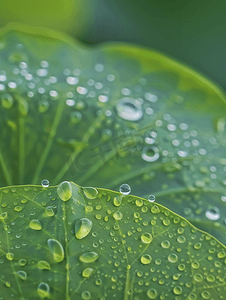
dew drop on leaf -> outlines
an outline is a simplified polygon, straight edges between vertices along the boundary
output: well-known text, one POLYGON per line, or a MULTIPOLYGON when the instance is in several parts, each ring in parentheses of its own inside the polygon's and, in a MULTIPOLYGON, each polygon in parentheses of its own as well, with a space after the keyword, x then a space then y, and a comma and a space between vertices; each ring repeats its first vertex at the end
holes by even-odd
POLYGON ((148 200, 148 201, 153 202, 155 201, 155 196, 153 195, 149 195, 148 200))
POLYGON ((43 179, 41 183, 42 187, 49 187, 49 181, 47 179, 44 179, 44 181, 43 179))
POLYGON ((90 187, 84 187, 83 189, 85 196, 89 199, 94 199, 96 198, 98 194, 98 190, 96 188, 90 187))
POLYGON ((220 212, 218 208, 217 207, 213 207, 209 209, 208 209, 205 214, 208 219, 211 220, 218 220, 220 217, 220 212))
POLYGON ((173 253, 174 254, 170 254, 168 257, 168 260, 172 263, 176 263, 178 260, 178 256, 177 255, 173 253))
POLYGON ((145 265, 148 264, 150 264, 152 260, 152 257, 148 254, 144 254, 146 255, 141 256, 141 263, 145 265))
POLYGON ((9 260, 13 260, 14 258, 14 254, 9 252, 7 253, 6 254, 6 258, 9 260))
POLYGON ((130 121, 136 121, 140 120, 143 115, 143 111, 141 106, 138 100, 126 97, 125 97, 120 100, 119 101, 117 105, 117 111, 119 116, 124 119, 130 121))
POLYGON ((39 220, 33 220, 29 223, 29 227, 34 230, 41 230, 42 228, 42 226, 39 220))
POLYGON ((62 201, 67 201, 71 198, 72 194, 72 187, 70 183, 71 182, 65 181, 63 182, 58 186, 57 191, 58 195, 62 201))
POLYGON ((26 260, 24 259, 20 259, 18 262, 20 266, 25 266, 26 264, 26 260))
POLYGON ((182 294, 183 290, 182 291, 182 287, 176 286, 173 288, 173 291, 175 295, 179 295, 182 294))
POLYGON ((84 278, 87 278, 91 276, 94 271, 95 270, 91 268, 87 268, 83 270, 82 275, 84 278))
POLYGON ((23 280, 26 280, 27 278, 27 273, 24 271, 18 271, 17 273, 19 277, 23 280))
POLYGON ((164 248, 166 248, 166 249, 170 247, 170 242, 167 240, 165 240, 161 242, 161 246, 164 248))
POLYGON ((3 220, 7 218, 7 212, 4 212, 0 214, 0 220, 3 220))
POLYGON ((82 219, 76 221, 75 226, 75 234, 77 239, 81 239, 87 236, 90 232, 92 228, 92 221, 90 221, 90 220, 86 218, 82 218, 82 219))
POLYGON ((42 260, 37 263, 37 267, 40 269, 45 269, 50 270, 51 269, 50 264, 46 261, 42 260))
POLYGON ((156 161, 159 157, 159 149, 157 147, 149 146, 145 146, 142 151, 141 158, 142 156, 142 159, 148 162, 152 162, 156 161))
POLYGON ((151 234, 149 233, 144 233, 141 235, 141 239, 143 243, 147 244, 151 243, 153 238, 151 234))
POLYGON ((57 262, 59 263, 60 262, 64 260, 64 251, 63 247, 60 242, 54 239, 50 239, 48 241, 47 240, 48 246, 53 256, 53 259, 57 262))
POLYGON ((124 195, 126 195, 130 194, 131 190, 131 187, 127 184, 122 184, 119 189, 120 193, 124 195))
POLYGON ((156 290, 152 288, 147 291, 147 296, 151 299, 156 299, 158 294, 156 290))
POLYGON ((91 299, 91 295, 89 291, 83 291, 81 295, 82 297, 82 299, 87 300, 91 299))
POLYGON ((99 255, 95 252, 88 252, 83 254, 79 257, 79 259, 80 261, 86 263, 91 263, 96 261, 99 255))
POLYGON ((43 282, 39 284, 37 290, 38 293, 41 298, 49 298, 50 294, 50 288, 48 284, 43 282))
POLYGON ((119 211, 116 211, 113 215, 114 219, 117 220, 121 220, 123 218, 123 214, 119 211))

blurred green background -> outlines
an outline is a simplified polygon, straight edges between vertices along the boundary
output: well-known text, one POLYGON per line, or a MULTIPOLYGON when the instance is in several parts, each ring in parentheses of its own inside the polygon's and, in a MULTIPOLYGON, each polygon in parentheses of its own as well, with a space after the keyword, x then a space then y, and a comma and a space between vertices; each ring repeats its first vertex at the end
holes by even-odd
POLYGON ((199 71, 226 89, 225 71, 226 67, 226 1, 222 0, 208 1, 210 0, 191 0, 187 1, 177 0, 141 0, 137 1, 125 0, 118 1, 114 0, 42 0, 36 1, 20 0, 9 0, 7 1, 1 1, 0 18, 0 22, 1 26, 13 21, 20 22, 33 26, 46 27, 58 30, 71 35, 88 44, 97 44, 106 41, 121 41, 128 42, 155 49, 184 63, 199 71))

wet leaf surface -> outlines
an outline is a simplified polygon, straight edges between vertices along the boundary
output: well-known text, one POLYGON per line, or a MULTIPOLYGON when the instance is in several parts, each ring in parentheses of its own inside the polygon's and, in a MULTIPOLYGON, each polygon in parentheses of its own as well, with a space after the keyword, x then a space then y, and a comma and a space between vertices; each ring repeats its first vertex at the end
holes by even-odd
POLYGON ((184 219, 157 203, 138 197, 103 189, 88 188, 82 188, 72 182, 66 182, 72 191, 70 199, 64 200, 68 197, 67 190, 62 190, 62 184, 57 187, 25 186, 17 186, 0 189, 0 202, 1 206, 0 219, 1 244, 0 257, 0 299, 65 299, 69 300, 104 299, 112 299, 116 298, 125 300, 162 299, 182 300, 205 299, 219 300, 224 298, 225 293, 226 267, 225 261, 226 255, 226 248, 210 235, 197 229, 184 219), (30 226, 34 222, 39 226, 30 226), (50 208, 53 213, 49 214, 50 208))

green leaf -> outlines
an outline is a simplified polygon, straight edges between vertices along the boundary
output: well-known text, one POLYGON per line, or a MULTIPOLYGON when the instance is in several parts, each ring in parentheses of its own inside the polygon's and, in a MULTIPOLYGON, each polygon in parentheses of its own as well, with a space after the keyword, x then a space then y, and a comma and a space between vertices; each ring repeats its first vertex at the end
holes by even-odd
POLYGON ((72 180, 81 185, 103 187, 118 190, 121 184, 127 183, 131 186, 133 194, 144 197, 154 194, 158 202, 190 220, 200 228, 211 233, 225 244, 226 186, 226 169, 225 148, 226 144, 225 117, 226 113, 225 96, 221 90, 205 78, 193 71, 156 52, 123 44, 107 44, 93 48, 87 48, 54 32, 48 31, 9 27, 3 31, 0 43, 0 57, 1 71, 0 96, 1 100, 0 115, 0 149, 1 185, 24 184, 38 184, 44 179, 48 179, 52 185, 64 180, 72 180))
POLYGON ((71 182, 65 182, 57 187, 25 186, 16 186, 0 189, 0 233, 1 247, 0 254, 1 274, 0 281, 1 299, 51 299, 119 299, 129 300, 158 299, 178 299, 182 300, 205 299, 223 299, 225 294, 226 266, 225 262, 226 254, 226 248, 212 236, 197 229, 184 219, 159 204, 141 198, 104 189, 83 188, 71 182), (72 191, 68 199, 68 188, 72 191), (49 215, 50 207, 54 214, 49 215))

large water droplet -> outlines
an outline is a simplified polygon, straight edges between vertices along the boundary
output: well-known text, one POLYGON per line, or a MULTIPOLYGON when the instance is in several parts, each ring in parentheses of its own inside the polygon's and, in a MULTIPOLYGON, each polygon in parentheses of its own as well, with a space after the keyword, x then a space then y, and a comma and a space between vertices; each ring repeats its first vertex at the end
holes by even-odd
POLYGON ((50 270, 51 269, 50 264, 46 261, 42 260, 37 263, 37 267, 40 269, 45 269, 50 270))
POLYGON ((146 254, 142 256, 141 259, 141 263, 144 264, 150 264, 152 260, 152 257, 148 254, 146 254))
POLYGON ((153 195, 149 195, 148 200, 148 201, 153 202, 155 201, 155 196, 153 195))
POLYGON ((84 187, 83 189, 85 196, 89 199, 94 199, 96 198, 98 194, 98 190, 92 187, 84 187))
POLYGON ((7 218, 7 212, 4 212, 0 214, 0 219, 3 220, 6 218, 7 218))
POLYGON ((92 221, 90 221, 90 220, 86 218, 82 218, 82 219, 76 221, 75 226, 75 232, 76 238, 81 239, 85 237, 90 233, 92 226, 92 221))
POLYGON ((6 253, 6 258, 9 260, 13 260, 14 258, 14 254, 12 253, 6 253))
POLYGON ((65 181, 63 182, 58 186, 57 190, 58 196, 59 196, 61 200, 66 201, 67 201, 71 198, 72 194, 72 187, 70 183, 71 182, 65 181))
POLYGON ((91 295, 89 291, 83 291, 81 295, 82 297, 82 299, 87 300, 91 299, 91 295))
POLYGON ((144 233, 141 235, 141 239, 143 243, 147 244, 151 243, 151 242, 153 238, 151 234, 149 233, 144 233))
POLYGON ((178 286, 175 286, 173 289, 173 291, 175 295, 179 295, 182 294, 182 290, 183 292, 182 287, 178 286))
POLYGON ((47 179, 43 179, 45 180, 42 180, 41 185, 44 187, 49 187, 49 181, 47 179))
POLYGON ((47 240, 48 246, 53 255, 53 257, 56 262, 60 262, 64 260, 64 251, 63 247, 60 242, 54 239, 49 239, 48 242, 47 240))
POLYGON ((159 157, 159 149, 157 147, 149 146, 145 146, 142 151, 142 154, 141 155, 143 159, 144 160, 148 162, 152 162, 156 161, 159 157))
POLYGON ((208 209, 205 214, 208 219, 211 220, 218 220, 220 217, 220 212, 218 208, 217 207, 213 207, 209 209, 208 209))
POLYGON ((171 254, 168 256, 168 260, 173 263, 176 263, 178 260, 178 256, 175 254, 171 254))
POLYGON ((126 195, 130 194, 131 190, 131 187, 127 184, 122 184, 119 189, 120 193, 124 194, 122 195, 126 195))
POLYGON ((9 109, 12 107, 14 102, 12 96, 8 94, 3 94, 1 97, 1 103, 4 108, 9 109))
POLYGON ((97 253, 93 252, 89 252, 82 254, 79 258, 80 261, 86 263, 91 263, 96 261, 99 255, 97 253))
POLYGON ((34 230, 41 230, 42 228, 42 226, 39 220, 33 220, 29 223, 29 227, 34 230))
POLYGON ((49 298, 50 294, 50 288, 48 284, 43 282, 39 284, 37 290, 38 293, 41 298, 49 298))
POLYGON ((151 299, 156 299, 158 294, 156 290, 152 288, 147 291, 147 296, 151 299))
POLYGON ((19 277, 23 280, 26 280, 27 278, 27 273, 24 271, 18 271, 17 273, 19 277))
POLYGON ((170 242, 167 240, 165 240, 161 242, 161 246, 164 248, 169 248, 170 246, 170 242))
POLYGON ((139 101, 138 100, 127 97, 125 97, 118 101, 117 108, 118 115, 122 118, 126 120, 133 121, 138 121, 143 115, 143 111, 139 101))
POLYGON ((83 270, 82 275, 83 277, 87 278, 91 276, 94 271, 95 270, 91 268, 87 268, 83 270))
POLYGON ((113 215, 114 219, 117 220, 121 220, 123 218, 123 214, 119 211, 116 211, 113 215))

